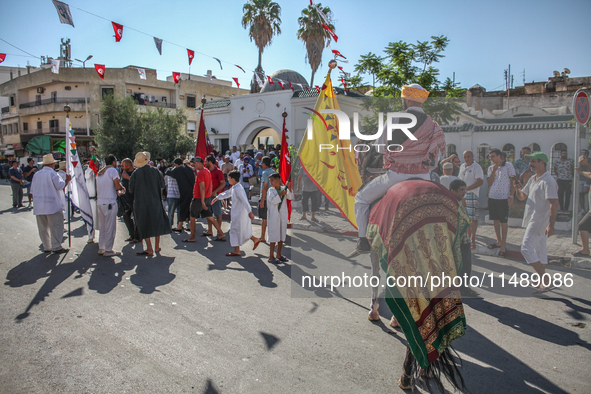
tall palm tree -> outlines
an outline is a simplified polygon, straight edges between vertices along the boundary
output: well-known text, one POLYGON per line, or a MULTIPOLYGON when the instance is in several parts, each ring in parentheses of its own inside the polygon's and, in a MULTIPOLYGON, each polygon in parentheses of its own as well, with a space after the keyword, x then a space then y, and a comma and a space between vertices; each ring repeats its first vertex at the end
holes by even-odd
MULTIPOLYGON (((331 37, 329 33, 321 26, 324 22, 322 18, 315 7, 310 5, 302 11, 302 16, 298 18, 299 28, 297 33, 297 37, 304 42, 307 53, 306 58, 311 67, 312 71, 311 77, 310 86, 314 86, 314 75, 322 61, 322 52, 327 42, 331 37)), ((317 6, 327 18, 329 23, 327 26, 334 32, 335 29, 332 23, 332 13, 329 7, 324 7, 318 2, 317 6)))
MULTIPOLYGON (((243 7, 243 12, 242 25, 245 29, 249 29, 249 36, 252 42, 254 40, 259 51, 258 58, 258 65, 255 71, 262 80, 264 77, 264 73, 261 64, 262 53, 265 47, 271 44, 273 36, 281 34, 280 26, 281 22, 280 16, 281 8, 278 3, 268 0, 249 0, 243 7)), ((251 85, 251 92, 255 93, 261 90, 254 79, 251 85)))

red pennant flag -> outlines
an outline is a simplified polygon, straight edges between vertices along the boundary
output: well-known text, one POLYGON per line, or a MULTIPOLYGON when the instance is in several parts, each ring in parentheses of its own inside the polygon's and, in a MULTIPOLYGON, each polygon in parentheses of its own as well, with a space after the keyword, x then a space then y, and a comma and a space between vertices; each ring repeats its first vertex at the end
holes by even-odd
POLYGON ((212 147, 207 137, 206 128, 204 123, 203 110, 203 105, 202 107, 198 135, 195 154, 195 157, 201 157, 205 163, 205 158, 213 153, 212 147))
POLYGON ((288 81, 290 87, 293 92, 294 90, 294 88, 291 82, 288 81))
POLYGON ((92 155, 91 159, 88 166, 94 171, 95 175, 95 177, 98 173, 98 164, 97 159, 95 155, 92 155))
POLYGON ((238 88, 239 88, 240 85, 238 81, 238 78, 232 78, 235 82, 238 88))
POLYGON ((273 80, 269 77, 271 76, 267 76, 268 80, 271 86, 272 84, 273 86, 273 80))
POLYGON ((345 80, 343 79, 345 78, 341 78, 342 84, 343 82, 345 92, 347 92, 347 85, 345 80))
POLYGON ((180 73, 178 72, 173 72, 173 77, 175 84, 179 84, 178 83, 180 80, 180 73))
POLYGON ((339 66, 336 67, 342 72, 346 74, 343 69, 343 67, 339 66))
POLYGON ((0 53, 0 63, 1 63, 5 60, 6 56, 6 54, 2 53, 0 53))
POLYGON ((283 80, 278 79, 278 83, 279 83, 283 91, 284 89, 285 91, 284 85, 282 81, 283 80))
POLYGON ((105 65, 97 64, 95 64, 95 68, 97 72, 101 79, 104 79, 105 69, 105 65))
POLYGON ((343 57, 341 58, 346 59, 346 57, 345 57, 337 50, 332 50, 332 53, 336 55, 336 56, 343 57))
MULTIPOLYGON (((315 87, 318 93, 320 93, 321 90, 319 86, 317 84, 315 87)), ((323 86, 325 86, 324 84, 323 86)))
POLYGON ((187 49, 189 65, 191 65, 192 61, 193 61, 195 52, 193 50, 187 49))
POLYGON ((234 65, 241 70, 245 73, 245 71, 241 66, 237 65, 234 65))
POLYGON ((310 90, 308 86, 304 86, 309 93, 310 91, 310 90))
POLYGON ((112 23, 115 34, 116 42, 120 42, 120 41, 122 38, 123 25, 113 22, 112 23))
POLYGON ((323 84, 321 88, 321 90, 327 89, 325 88, 327 87, 326 84, 323 84))
POLYGON ((338 37, 329 27, 324 24, 322 24, 322 26, 325 30, 329 31, 328 32, 334 40, 336 42, 338 41, 338 37))
MULTIPOLYGON (((279 166, 279 174, 283 182, 286 186, 290 180, 291 172, 291 161, 289 153, 289 149, 286 136, 287 130, 285 126, 286 119, 284 116, 283 121, 283 125, 281 147, 279 166)), ((291 200, 287 199, 288 216, 288 220, 290 220, 291 212, 291 200)))

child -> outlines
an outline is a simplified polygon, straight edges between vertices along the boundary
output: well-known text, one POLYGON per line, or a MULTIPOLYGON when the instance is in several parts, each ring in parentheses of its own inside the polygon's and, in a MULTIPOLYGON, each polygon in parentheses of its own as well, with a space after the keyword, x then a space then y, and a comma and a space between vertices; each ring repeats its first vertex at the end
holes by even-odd
POLYGON ((279 174, 275 173, 269 176, 271 187, 267 194, 268 212, 267 210, 268 220, 268 228, 270 247, 270 255, 268 261, 275 264, 289 260, 281 254, 283 244, 286 238, 286 234, 288 218, 287 205, 287 199, 293 199, 293 195, 290 182, 289 188, 282 188, 282 182, 279 174), (276 259, 274 255, 275 243, 278 242, 276 259), (282 196, 285 196, 282 201, 282 196))
POLYGON ((252 226, 251 221, 254 217, 244 189, 240 182, 240 171, 233 170, 228 173, 228 180, 231 188, 219 194, 212 202, 212 204, 219 200, 232 198, 231 215, 231 227, 229 232, 230 238, 230 244, 234 247, 234 251, 225 255, 227 256, 241 256, 240 247, 249 239, 254 242, 253 251, 257 248, 260 242, 260 239, 252 235, 252 226))

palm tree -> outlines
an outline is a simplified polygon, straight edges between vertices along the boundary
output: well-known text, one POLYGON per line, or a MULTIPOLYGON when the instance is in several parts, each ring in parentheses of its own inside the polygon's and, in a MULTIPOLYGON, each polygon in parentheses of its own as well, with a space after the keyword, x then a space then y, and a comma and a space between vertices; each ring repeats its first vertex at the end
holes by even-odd
MULTIPOLYGON (((302 11, 302 16, 298 18, 299 28, 297 34, 298 39, 302 40, 305 44, 307 53, 306 58, 311 67, 312 71, 310 86, 314 86, 314 75, 322 61, 322 52, 327 42, 331 37, 328 31, 322 27, 324 21, 314 6, 310 5, 302 11)), ((332 13, 329 7, 324 7, 319 3, 315 4, 327 18, 329 23, 327 26, 334 32, 335 29, 332 23, 332 13)))
MULTIPOLYGON (((281 34, 280 24, 281 22, 280 16, 281 8, 278 3, 268 0, 249 0, 243 7, 244 14, 242 20, 242 25, 245 29, 249 28, 249 36, 252 42, 254 40, 259 51, 258 58, 258 65, 255 71, 262 80, 265 77, 261 64, 262 53, 265 47, 271 44, 273 36, 281 34)), ((261 90, 254 79, 251 85, 251 92, 255 93, 261 90)))

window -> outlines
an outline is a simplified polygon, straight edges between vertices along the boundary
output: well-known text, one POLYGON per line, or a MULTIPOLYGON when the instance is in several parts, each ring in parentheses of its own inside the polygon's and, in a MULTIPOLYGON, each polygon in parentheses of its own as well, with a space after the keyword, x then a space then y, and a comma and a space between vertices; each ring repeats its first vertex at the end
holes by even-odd
POLYGON ((486 172, 490 164, 489 154, 490 146, 486 144, 481 144, 477 149, 477 160, 478 162, 484 170, 486 172))
POLYGON ((448 144, 446 150, 446 157, 448 157, 452 155, 452 154, 456 154, 456 146, 453 144, 448 144))
POLYGON ((55 92, 51 92, 51 100, 54 104, 57 100, 57 91, 53 91, 55 92))
POLYGON ((196 108, 196 97, 194 96, 187 96, 187 108, 196 108))
POLYGON ((167 102, 167 97, 166 96, 162 96, 162 100, 161 101, 165 103, 167 102))
POLYGON ((101 99, 104 100, 107 95, 114 95, 114 88, 112 87, 102 87, 101 90, 101 99))
POLYGON ((42 99, 41 100, 41 95, 36 95, 36 105, 41 105, 42 99))
POLYGON ((532 153, 541 151, 540 146, 536 143, 531 143, 527 146, 532 150, 532 153))
POLYGON ((502 149, 502 151, 506 153, 508 161, 513 162, 515 161, 515 148, 513 144, 505 144, 502 149))
POLYGON ((12 124, 9 124, 7 125, 8 135, 12 134, 12 124))
POLYGON ((23 122, 23 131, 28 131, 28 124, 27 122, 23 122))
POLYGON ((42 130, 42 123, 43 122, 39 121, 37 123, 37 129, 40 133, 40 130, 42 130))
POLYGON ((13 126, 13 134, 17 134, 19 133, 19 129, 18 125, 19 127, 18 123, 15 123, 13 126))
POLYGON ((563 143, 556 143, 552 148, 550 160, 551 175, 556 176, 557 174, 555 173, 553 164, 558 160, 560 160, 561 152, 563 150, 567 150, 567 145, 563 143))
POLYGON ((7 126, 5 125, 3 125, 2 128, 3 135, 7 135, 7 126))
POLYGON ((196 122, 188 122, 187 125, 187 130, 189 133, 193 133, 196 132, 196 122))
POLYGON ((53 119, 49 121, 50 133, 55 133, 59 132, 59 120, 57 119, 53 119))
POLYGON ((15 106, 15 96, 13 95, 14 96, 10 96, 10 106, 15 106))

